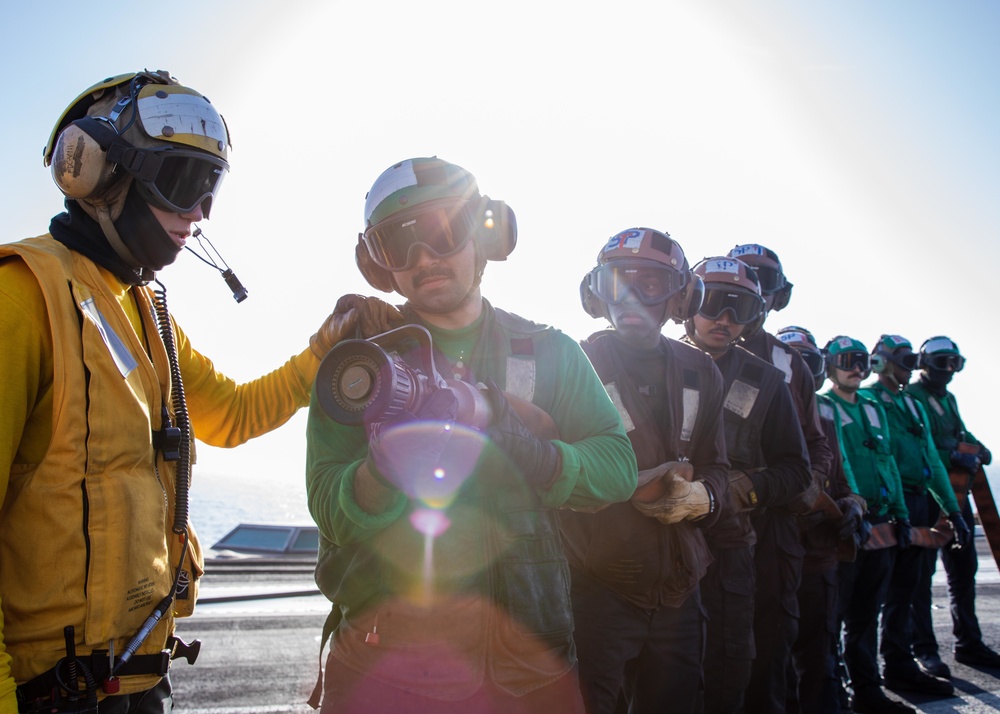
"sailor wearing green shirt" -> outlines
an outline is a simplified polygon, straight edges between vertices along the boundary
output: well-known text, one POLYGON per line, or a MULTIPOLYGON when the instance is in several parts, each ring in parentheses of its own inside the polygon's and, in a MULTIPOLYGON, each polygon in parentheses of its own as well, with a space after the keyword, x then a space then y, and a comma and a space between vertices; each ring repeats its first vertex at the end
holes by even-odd
MULTIPOLYGON (((932 526, 928 494, 934 498, 952 523, 956 536, 952 546, 962 548, 971 540, 971 532, 961 514, 945 468, 939 457, 927 424, 929 420, 923 406, 912 396, 904 391, 918 359, 909 341, 898 335, 883 334, 873 350, 872 363, 879 381, 860 391, 883 406, 892 435, 891 447, 902 482, 903 493, 912 526, 932 526)), ((892 689, 913 691, 940 696, 950 696, 954 690, 950 683, 921 670, 911 654, 910 607, 927 560, 921 548, 909 547, 897 552, 883 611, 880 649, 885 663, 883 675, 886 686, 892 689)))
MULTIPOLYGON (((516 244, 516 223, 508 205, 480 194, 474 176, 460 167, 434 157, 405 160, 386 169, 367 193, 364 229, 355 250, 359 269, 373 287, 408 298, 401 310, 407 324, 423 327, 431 334, 437 371, 457 387, 431 389, 423 401, 392 403, 357 427, 330 419, 319 395, 331 385, 318 379, 307 426, 307 498, 321 535, 316 580, 335 605, 331 653, 326 668, 322 712, 416 711, 584 712, 576 665, 568 566, 558 530, 557 508, 592 509, 630 498, 637 486, 636 460, 620 416, 580 346, 565 334, 493 307, 479 291, 487 260, 504 260, 516 244), (489 407, 483 424, 459 421, 459 385, 482 386, 489 407), (558 437, 534 434, 509 403, 527 400, 552 417, 558 437), (402 413, 388 417, 390 405, 402 413)), ((362 359, 353 375, 343 378, 349 404, 365 384, 382 384, 378 367, 368 373, 362 359)), ((414 368, 423 364, 426 350, 399 346, 398 359, 414 368)))
MULTIPOLYGON (((924 405, 929 420, 928 425, 945 468, 964 475, 968 487, 956 493, 965 520, 971 524, 973 517, 969 494, 973 478, 980 472, 979 465, 988 465, 991 460, 990 450, 967 429, 959 412, 955 396, 947 389, 954 375, 962 370, 966 360, 953 340, 946 336, 933 336, 920 346, 920 378, 907 386, 907 392, 924 405)), ((958 550, 942 549, 941 560, 946 570, 955 640, 954 651, 955 661, 967 665, 1000 669, 1000 654, 984 643, 975 607, 975 579, 978 566, 976 548, 958 550)), ((914 627, 913 650, 920 662, 930 667, 948 668, 941 662, 929 613, 930 603, 930 583, 936 564, 936 555, 930 551, 927 555, 929 563, 915 603, 920 604, 920 610, 914 610, 914 627)), ((932 517, 936 503, 930 503, 932 517)))
MULTIPOLYGON (((842 448, 851 468, 859 494, 865 499, 868 507, 865 519, 874 524, 895 520, 898 545, 905 549, 910 543, 910 527, 899 474, 891 451, 890 430, 885 413, 879 403, 858 392, 861 382, 871 374, 871 360, 867 348, 859 341, 847 336, 838 336, 830 340, 824 348, 827 374, 832 386, 825 394, 833 406, 841 424, 842 448)), ((877 625, 897 547, 872 550, 860 550, 854 563, 843 563, 840 570, 840 607, 843 624, 843 657, 852 689, 851 706, 854 712, 915 712, 912 708, 888 698, 882 690, 877 658, 877 625)))

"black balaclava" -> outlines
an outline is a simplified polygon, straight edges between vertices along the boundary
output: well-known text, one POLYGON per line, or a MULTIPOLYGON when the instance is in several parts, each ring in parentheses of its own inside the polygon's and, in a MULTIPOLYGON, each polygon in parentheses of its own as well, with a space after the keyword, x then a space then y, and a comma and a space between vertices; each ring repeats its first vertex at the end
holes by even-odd
POLYGON ((942 397, 946 394, 948 385, 954 376, 954 372, 949 370, 941 370, 927 367, 921 373, 920 380, 928 390, 928 391, 937 396, 942 397))
POLYGON ((114 225, 139 265, 134 267, 115 251, 98 222, 89 216, 75 200, 66 199, 66 212, 56 215, 50 223, 50 232, 56 240, 67 247, 84 255, 111 272, 125 284, 146 284, 152 277, 152 272, 158 271, 175 260, 180 250, 160 224, 138 191, 129 189, 122 213, 114 225))

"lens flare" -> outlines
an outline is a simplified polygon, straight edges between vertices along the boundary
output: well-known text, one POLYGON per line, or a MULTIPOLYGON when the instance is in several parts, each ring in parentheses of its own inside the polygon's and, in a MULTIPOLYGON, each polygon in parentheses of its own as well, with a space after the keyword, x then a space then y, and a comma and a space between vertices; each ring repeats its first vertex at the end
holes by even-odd
POLYGON ((388 427, 381 434, 381 450, 388 462, 382 465, 390 479, 411 498, 430 508, 445 509, 453 503, 457 494, 473 472, 485 445, 485 438, 480 432, 460 424, 431 421, 417 421, 388 427))

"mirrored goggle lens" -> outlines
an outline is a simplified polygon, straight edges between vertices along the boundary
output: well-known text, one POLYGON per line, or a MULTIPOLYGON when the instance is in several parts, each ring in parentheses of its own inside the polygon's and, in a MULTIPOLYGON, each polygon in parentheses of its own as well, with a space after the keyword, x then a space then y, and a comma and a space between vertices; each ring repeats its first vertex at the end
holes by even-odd
POLYGON ((923 355, 922 364, 933 369, 956 372, 961 371, 964 366, 965 359, 962 355, 948 354, 939 354, 935 355, 923 355))
MULTIPOLYGON (((193 210, 209 198, 215 199, 228 168, 224 161, 203 153, 170 150, 161 152, 149 152, 159 162, 153 161, 155 172, 150 179, 147 168, 138 175, 139 184, 150 199, 161 207, 172 212, 185 213, 193 210)), ((204 210, 207 217, 211 203, 204 210)))
POLYGON ((395 216, 364 232, 363 240, 372 258, 379 267, 392 271, 410 270, 416 262, 415 246, 422 246, 442 258, 457 254, 468 242, 474 234, 474 221, 468 208, 452 206, 426 209, 408 216, 395 216))
POLYGON ((715 289, 707 289, 699 313, 704 317, 710 319, 719 319, 726 310, 730 311, 734 323, 742 325, 749 324, 759 317, 764 308, 764 302, 762 298, 752 293, 715 289))
POLYGON ((783 274, 775 268, 768 266, 753 266, 760 283, 761 292, 766 295, 776 292, 784 286, 785 282, 783 274))
POLYGON ((919 361, 919 354, 910 352, 905 354, 892 356, 889 360, 904 370, 911 371, 917 368, 919 361))
POLYGON ((834 367, 847 371, 851 371, 856 369, 866 373, 871 370, 871 357, 867 352, 853 351, 840 353, 832 356, 831 361, 834 367))
POLYGON ((683 288, 686 282, 685 275, 675 270, 667 268, 626 266, 616 266, 609 263, 601 266, 595 270, 591 288, 596 296, 606 303, 617 304, 623 302, 630 293, 641 303, 648 306, 663 302, 683 288))
POLYGON ((799 353, 802 357, 814 378, 817 378, 824 375, 825 367, 823 357, 820 352, 806 349, 800 349, 799 353))

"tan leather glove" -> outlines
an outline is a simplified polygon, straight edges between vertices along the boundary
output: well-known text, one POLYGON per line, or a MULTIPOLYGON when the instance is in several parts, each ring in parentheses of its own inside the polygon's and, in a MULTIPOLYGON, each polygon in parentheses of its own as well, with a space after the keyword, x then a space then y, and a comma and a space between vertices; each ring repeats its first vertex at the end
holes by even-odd
POLYGON ((404 318, 397 308, 378 298, 348 293, 339 299, 333 311, 310 339, 310 349, 321 361, 336 344, 345 339, 360 338, 369 338, 404 324, 404 318))
POLYGON ((751 479, 744 471, 734 469, 729 471, 729 488, 730 498, 733 505, 733 510, 738 512, 752 510, 758 506, 758 497, 751 479))
POLYGON ((667 481, 665 479, 675 474, 687 481, 692 481, 694 477, 694 466, 688 461, 669 461, 650 469, 640 471, 638 475, 638 485, 632 497, 634 501, 645 502, 654 501, 665 494, 667 481))
POLYGON ((662 477, 665 484, 664 494, 651 502, 646 502, 633 500, 634 507, 646 516, 655 518, 660 522, 666 524, 674 524, 684 520, 696 520, 709 514, 711 510, 711 498, 703 481, 688 481, 676 472, 662 477))
POLYGON ((796 516, 803 516, 818 509, 818 504, 821 494, 824 492, 821 486, 822 482, 818 472, 813 472, 813 476, 808 487, 805 490, 794 497, 787 503, 783 507, 786 512, 796 516))

